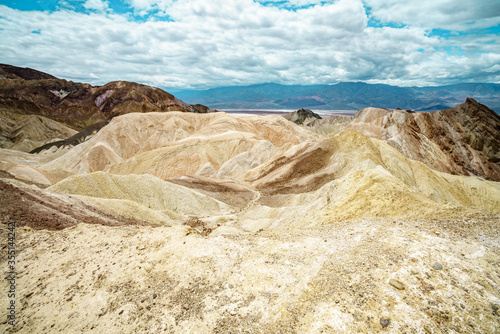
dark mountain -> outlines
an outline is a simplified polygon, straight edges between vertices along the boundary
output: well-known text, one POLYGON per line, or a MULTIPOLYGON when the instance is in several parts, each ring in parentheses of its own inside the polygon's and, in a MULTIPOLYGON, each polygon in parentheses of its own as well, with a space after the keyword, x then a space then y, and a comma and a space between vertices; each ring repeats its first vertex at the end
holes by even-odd
POLYGON ((90 84, 76 83, 57 78, 36 70, 20 68, 3 64, 0 68, 3 72, 0 82, 0 114, 10 119, 16 115, 39 115, 65 124, 76 130, 81 130, 97 122, 111 119, 116 116, 132 112, 162 112, 171 111, 194 112, 207 112, 208 108, 204 109, 200 106, 195 107, 183 102, 172 95, 158 88, 131 82, 119 81, 108 83, 102 86, 91 86, 90 84))
POLYGON ((360 82, 347 82, 334 85, 312 85, 308 86, 294 85, 282 85, 271 83, 247 86, 224 87, 198 91, 191 90, 179 91, 176 95, 183 100, 189 103, 199 103, 207 105, 212 108, 225 109, 235 108, 240 109, 291 109, 306 108, 318 110, 324 109, 349 110, 357 110, 371 106, 393 109, 397 108, 424 111, 439 110, 454 107, 461 103, 468 97, 474 98, 497 112, 500 112, 500 84, 478 83, 471 83, 431 87, 400 87, 381 84, 368 84, 360 82))
POLYGON ((31 80, 54 79, 58 79, 51 75, 34 69, 28 68, 23 68, 5 64, 0 64, 0 79, 18 79, 31 80))

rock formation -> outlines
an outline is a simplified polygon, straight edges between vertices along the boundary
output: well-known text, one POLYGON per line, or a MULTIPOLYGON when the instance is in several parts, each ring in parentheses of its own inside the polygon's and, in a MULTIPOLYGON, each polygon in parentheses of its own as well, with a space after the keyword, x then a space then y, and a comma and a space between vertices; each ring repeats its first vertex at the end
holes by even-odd
POLYGON ((307 122, 307 126, 313 131, 319 134, 330 136, 336 134, 345 129, 353 120, 353 116, 339 115, 334 115, 324 119, 315 119, 308 123, 307 122))
POLYGON ((295 123, 299 125, 306 125, 316 119, 321 119, 321 117, 317 114, 308 109, 304 109, 302 108, 282 116, 284 117, 284 118, 295 123))
MULTIPOLYGON (((301 226, 305 224, 323 224, 333 220, 370 216, 386 217, 446 215, 456 211, 474 207, 486 210, 500 211, 500 191, 497 184, 475 178, 467 178, 439 172, 410 159, 383 142, 350 129, 328 138, 321 137, 279 116, 239 116, 222 113, 199 114, 172 112, 168 113, 133 113, 116 117, 94 137, 49 162, 19 169, 18 164, 5 170, 20 178, 32 177, 31 181, 43 182, 37 179, 40 172, 50 176, 57 171, 76 175, 55 184, 50 190, 77 195, 113 199, 113 205, 107 203, 105 208, 115 213, 123 209, 121 200, 134 201, 153 218, 151 211, 169 210, 186 220, 188 213, 179 210, 179 206, 161 208, 152 202, 151 185, 143 189, 141 183, 148 183, 130 175, 152 175, 161 180, 187 187, 201 196, 224 204, 226 208, 204 214, 201 208, 197 209, 201 218, 210 220, 214 216, 225 216, 241 228, 251 230, 268 227, 269 217, 273 217, 274 226, 301 226), (133 185, 136 194, 124 196, 112 195, 107 189, 117 181, 133 185), (103 176, 95 172, 104 172, 124 177, 104 182, 103 176), (111 209, 115 204, 122 209, 111 209)), ((158 191, 161 200, 166 201, 178 191, 158 191)), ((166 221, 162 219, 157 221, 151 218, 155 224, 166 221)))
POLYGON ((63 80, 34 70, 24 69, 3 65, 4 79, 0 79, 0 107, 17 114, 40 115, 63 123, 75 129, 80 130, 97 122, 111 119, 116 116, 132 112, 154 112, 177 111, 200 113, 210 111, 201 106, 195 107, 183 102, 172 95, 158 88, 130 82, 121 81, 111 82, 102 86, 94 86, 63 80))
POLYGON ((485 106, 468 97, 465 103, 454 108, 428 113, 411 113, 406 111, 371 108, 362 109, 356 115, 349 128, 358 130, 366 135, 383 140, 411 159, 420 161, 434 169, 452 174, 480 176, 490 180, 500 181, 500 116, 485 106))

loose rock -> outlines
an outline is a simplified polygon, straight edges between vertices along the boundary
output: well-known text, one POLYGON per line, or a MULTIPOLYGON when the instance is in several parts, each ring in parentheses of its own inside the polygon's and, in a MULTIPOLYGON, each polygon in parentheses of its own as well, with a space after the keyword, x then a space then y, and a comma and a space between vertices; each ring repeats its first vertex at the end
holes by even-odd
POLYGON ((405 286, 399 281, 394 279, 390 279, 392 280, 389 280, 389 284, 399 290, 404 290, 405 288, 405 286))
POLYGON ((380 325, 384 328, 388 326, 389 326, 390 322, 390 319, 381 318, 380 321, 380 325))
POLYGON ((433 266, 432 268, 435 270, 442 270, 443 268, 443 267, 440 263, 436 262, 433 266))

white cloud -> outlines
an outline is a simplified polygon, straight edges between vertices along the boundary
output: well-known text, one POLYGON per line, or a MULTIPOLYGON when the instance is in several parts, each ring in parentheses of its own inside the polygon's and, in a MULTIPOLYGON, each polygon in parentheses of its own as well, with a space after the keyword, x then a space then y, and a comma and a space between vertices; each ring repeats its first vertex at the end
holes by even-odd
POLYGON ((113 80, 128 80, 171 88, 201 87, 268 82, 296 84, 334 83, 340 81, 359 81, 426 85, 461 80, 498 82, 500 75, 494 66, 499 63, 500 45, 497 35, 458 36, 458 40, 428 36, 428 28, 417 25, 400 28, 385 27, 381 28, 367 27, 368 19, 361 0, 344 0, 293 10, 264 5, 250 0, 230 0, 222 1, 188 0, 155 2, 147 0, 130 0, 136 12, 158 10, 172 18, 173 22, 151 20, 144 22, 134 22, 127 16, 113 14, 111 10, 86 14, 67 10, 51 12, 22 12, 0 5, 0 38, 4 47, 0 49, 0 58, 2 62, 20 66, 30 66, 57 76, 100 85, 113 80), (465 50, 453 55, 445 48, 458 45, 465 50))
POLYGON ((385 22, 399 23, 432 29, 437 28, 462 31, 465 30, 490 27, 500 24, 500 1, 496 0, 421 0, 417 1, 399 0, 363 0, 371 9, 373 18, 385 22))
POLYGON ((109 7, 109 5, 107 1, 105 0, 87 0, 83 3, 83 7, 88 10, 92 10, 99 11, 99 12, 106 11, 109 7))
POLYGON ((133 10, 135 14, 143 16, 156 11, 162 12, 165 14, 168 9, 172 4, 176 0, 125 0, 133 10))

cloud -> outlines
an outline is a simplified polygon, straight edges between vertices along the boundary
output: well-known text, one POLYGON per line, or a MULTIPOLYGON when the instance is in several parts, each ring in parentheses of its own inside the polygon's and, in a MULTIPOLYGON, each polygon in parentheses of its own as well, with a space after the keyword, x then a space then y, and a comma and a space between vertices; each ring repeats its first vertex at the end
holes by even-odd
POLYGON ((153 12, 160 14, 166 15, 166 12, 175 0, 159 0, 161 1, 155 0, 125 0, 133 10, 135 15, 143 16, 153 12))
MULTIPOLYGON (((153 1, 147 0, 130 0, 129 5, 135 15, 159 12, 136 22, 131 14, 118 14, 113 11, 113 2, 84 2, 91 11, 81 12, 66 9, 51 12, 21 11, 0 5, 0 38, 4 46, 0 51, 0 61, 15 65, 33 67, 61 77, 100 85, 113 80, 129 80, 162 87, 181 88, 201 88, 271 82, 290 84, 314 84, 353 81, 379 82, 403 85, 421 85, 451 83, 462 80, 499 82, 500 76, 495 65, 500 63, 499 37, 493 34, 458 35, 447 38, 429 33, 432 27, 415 24, 398 27, 385 26, 379 27, 370 26, 365 4, 361 0, 317 1, 288 1, 290 8, 249 0, 208 1, 204 0, 153 1), (160 20, 167 15, 169 20, 160 20)), ((387 7, 376 6, 375 0, 369 16, 387 7)), ((477 14, 474 20, 481 20, 477 14)))
POLYGON ((373 18, 382 22, 390 22, 422 27, 433 29, 438 28, 450 30, 463 31, 474 29, 486 28, 500 24, 500 2, 497 0, 429 0, 409 1, 405 0, 364 0, 365 4, 370 7, 373 18))
POLYGON ((100 12, 106 11, 109 7, 109 5, 107 1, 103 0, 87 0, 83 3, 83 7, 88 10, 94 10, 100 12))

